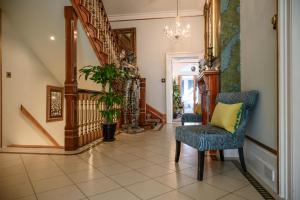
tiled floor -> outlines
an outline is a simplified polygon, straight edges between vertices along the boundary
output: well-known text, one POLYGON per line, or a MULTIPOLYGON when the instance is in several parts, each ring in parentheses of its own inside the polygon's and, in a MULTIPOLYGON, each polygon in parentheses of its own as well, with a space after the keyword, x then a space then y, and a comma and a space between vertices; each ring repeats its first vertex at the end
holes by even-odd
POLYGON ((0 154, 0 200, 7 200, 11 199, 30 200, 38 199, 45 200, 73 200, 77 199, 106 200, 135 200, 142 199, 165 200, 189 200, 193 199, 204 200, 212 200, 216 199, 225 200, 258 200, 263 199, 230 161, 221 162, 212 160, 208 157, 206 158, 205 173, 205 179, 202 183, 196 180, 197 151, 187 146, 182 146, 180 162, 175 165, 174 160, 175 145, 174 136, 174 126, 168 124, 160 131, 147 132, 134 135, 124 134, 117 135, 117 141, 110 143, 102 143, 90 151, 74 156, 15 154, 0 154))

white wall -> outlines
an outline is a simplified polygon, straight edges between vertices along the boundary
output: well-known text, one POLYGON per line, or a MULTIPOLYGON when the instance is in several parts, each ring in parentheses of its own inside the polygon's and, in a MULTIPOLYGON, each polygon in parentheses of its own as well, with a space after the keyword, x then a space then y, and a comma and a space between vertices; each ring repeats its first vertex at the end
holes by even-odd
POLYGON ((84 66, 91 65, 100 65, 100 63, 94 51, 94 50, 90 44, 90 42, 80 22, 78 24, 78 38, 77 43, 78 47, 77 50, 77 55, 78 83, 78 88, 82 89, 97 90, 101 90, 101 88, 96 84, 89 80, 85 81, 84 76, 80 76, 79 70, 84 66))
MULTIPOLYGON (((270 20, 275 13, 277 13, 276 6, 276 0, 241 0, 241 86, 242 90, 259 90, 259 100, 247 130, 247 134, 258 141, 276 150, 277 150, 277 38, 277 33, 272 27, 270 20)), ((265 184, 275 191, 276 189, 276 177, 277 167, 276 156, 247 140, 245 147, 246 159, 249 170, 259 177, 265 184), (275 173, 275 179, 272 181, 272 173, 275 173)))
POLYGON ((167 39, 164 34, 164 26, 168 24, 172 25, 174 23, 174 19, 155 19, 115 22, 111 23, 113 28, 123 28, 136 27, 137 35, 137 63, 140 68, 141 75, 147 79, 146 94, 146 103, 152 106, 162 113, 166 113, 166 84, 161 82, 161 78, 165 78, 166 74, 165 58, 167 52, 183 52, 204 53, 204 17, 188 17, 182 19, 184 23, 188 23, 192 26, 191 37, 185 40, 176 43, 167 39))
POLYGON ((31 145, 51 145, 47 139, 39 133, 23 115, 20 111, 20 105, 22 104, 62 146, 64 143, 64 129, 65 121, 46 123, 46 85, 62 86, 56 78, 50 73, 42 62, 35 54, 23 41, 16 30, 15 30, 5 12, 2 14, 2 48, 3 58, 2 60, 3 72, 3 137, 4 146, 12 143, 16 144, 31 145), (12 72, 12 78, 10 79, 5 77, 6 72, 12 72))

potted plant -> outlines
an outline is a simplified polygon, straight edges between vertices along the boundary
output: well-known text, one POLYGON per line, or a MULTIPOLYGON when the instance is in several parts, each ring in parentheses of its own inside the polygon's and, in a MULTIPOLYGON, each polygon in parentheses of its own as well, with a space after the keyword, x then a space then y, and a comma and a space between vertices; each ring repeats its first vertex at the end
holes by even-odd
POLYGON ((180 113, 181 100, 180 89, 178 83, 177 85, 175 80, 173 80, 173 119, 176 119, 180 113))
POLYGON ((122 70, 118 68, 113 64, 106 64, 103 66, 86 66, 80 69, 80 75, 84 75, 85 80, 90 80, 102 86, 100 92, 94 95, 97 99, 97 107, 102 103, 104 104, 104 110, 100 110, 101 113, 104 119, 104 123, 102 124, 103 136, 103 141, 114 141, 114 137, 116 129, 116 123, 114 119, 118 118, 121 112, 121 108, 123 97, 119 91, 115 91, 113 85, 117 81, 122 79, 126 77, 126 73, 122 70))

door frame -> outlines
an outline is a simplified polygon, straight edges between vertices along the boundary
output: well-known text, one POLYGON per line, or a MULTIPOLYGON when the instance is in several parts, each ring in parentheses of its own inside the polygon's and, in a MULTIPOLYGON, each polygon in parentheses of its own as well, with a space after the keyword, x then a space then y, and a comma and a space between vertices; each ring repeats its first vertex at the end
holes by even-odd
POLYGON ((298 169, 299 161, 295 157, 299 154, 300 148, 299 144, 300 140, 298 135, 300 127, 300 123, 295 120, 299 119, 299 114, 300 110, 294 110, 300 107, 299 106, 295 107, 298 103, 296 99, 300 96, 298 88, 300 83, 299 77, 300 75, 299 68, 299 58, 296 53, 300 51, 300 42, 296 40, 296 35, 300 32, 300 27, 298 23, 299 19, 297 15, 296 9, 300 7, 300 2, 297 0, 285 1, 287 0, 278 0, 279 6, 279 83, 279 196, 288 200, 294 200, 299 199, 300 195, 299 190, 298 192, 300 175, 298 169))
POLYGON ((2 12, 0 9, 0 77, 1 75, 0 80, 0 148, 2 148, 3 139, 2 130, 3 126, 2 121, 2 81, 3 77, 2 72, 2 12))
POLYGON ((195 58, 200 60, 201 59, 204 57, 204 54, 202 53, 180 52, 169 52, 171 53, 166 53, 166 109, 167 123, 173 123, 173 113, 172 115, 173 109, 172 93, 173 89, 173 67, 172 60, 176 58, 195 58))

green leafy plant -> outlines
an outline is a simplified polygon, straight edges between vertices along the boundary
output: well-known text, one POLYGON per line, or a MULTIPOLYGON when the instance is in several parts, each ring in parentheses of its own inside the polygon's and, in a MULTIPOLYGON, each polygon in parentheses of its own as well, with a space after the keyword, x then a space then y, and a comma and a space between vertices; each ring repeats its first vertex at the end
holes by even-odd
POLYGON ((106 124, 113 124, 115 118, 119 117, 121 110, 120 108, 116 108, 116 106, 119 107, 122 105, 123 97, 119 92, 114 90, 113 84, 115 84, 116 80, 122 80, 128 76, 127 72, 118 68, 113 64, 107 64, 103 66, 86 66, 80 69, 80 76, 84 75, 85 80, 90 80, 102 86, 102 91, 94 95, 95 99, 97 96, 97 107, 102 103, 104 103, 105 110, 100 111, 104 118, 106 124))
POLYGON ((175 80, 173 80, 173 113, 176 114, 180 111, 181 101, 180 89, 178 83, 177 85, 175 80))

